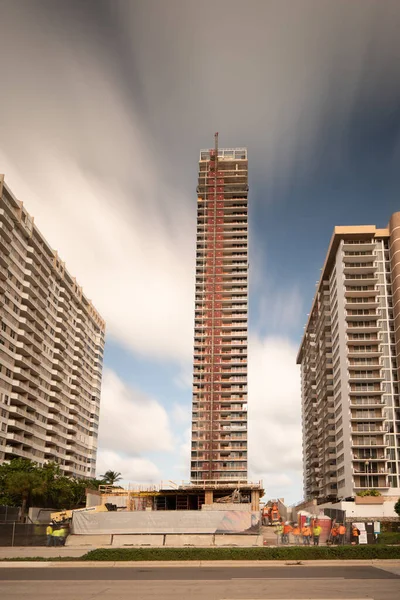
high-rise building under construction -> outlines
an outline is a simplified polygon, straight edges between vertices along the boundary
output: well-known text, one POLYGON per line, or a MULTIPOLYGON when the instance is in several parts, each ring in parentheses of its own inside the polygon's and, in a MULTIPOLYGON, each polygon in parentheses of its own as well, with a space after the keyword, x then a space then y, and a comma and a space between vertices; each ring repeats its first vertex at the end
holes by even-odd
POLYGON ((200 151, 198 183, 196 267, 195 320, 193 399, 191 461, 191 480, 247 480, 247 325, 248 303, 248 163, 246 148, 218 148, 218 134, 215 135, 215 148, 200 151))

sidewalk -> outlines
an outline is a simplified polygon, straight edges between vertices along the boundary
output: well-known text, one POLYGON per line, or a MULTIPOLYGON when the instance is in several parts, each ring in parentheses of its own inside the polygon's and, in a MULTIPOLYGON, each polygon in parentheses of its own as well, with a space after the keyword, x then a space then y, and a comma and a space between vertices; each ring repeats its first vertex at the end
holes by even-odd
POLYGON ((188 568, 192 567, 203 568, 245 567, 262 567, 266 568, 277 567, 286 567, 290 566, 301 569, 313 567, 325 567, 338 568, 356 566, 369 566, 379 568, 400 575, 400 560, 392 560, 311 560, 302 562, 292 561, 258 561, 240 560, 234 561, 230 560, 222 561, 82 561, 70 562, 66 561, 54 562, 44 561, 40 562, 30 561, 20 561, 0 562, 0 569, 5 568, 53 568, 57 569, 62 568, 133 568, 188 568))

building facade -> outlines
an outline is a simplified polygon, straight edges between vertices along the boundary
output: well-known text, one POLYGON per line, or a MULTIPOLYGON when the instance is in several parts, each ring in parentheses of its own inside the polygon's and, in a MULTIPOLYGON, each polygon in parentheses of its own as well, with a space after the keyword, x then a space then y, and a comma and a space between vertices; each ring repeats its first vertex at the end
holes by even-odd
POLYGON ((80 477, 95 477, 105 323, 66 268, 56 252, 51 249, 21 202, 16 199, 0 174, 0 463, 15 457, 28 458, 41 465, 55 460, 65 474, 80 477))
POLYGON ((247 324, 248 302, 248 224, 247 209, 248 187, 248 169, 247 152, 246 148, 219 149, 216 137, 215 149, 201 151, 199 164, 197 216, 194 366, 191 458, 191 480, 247 480, 247 324))
POLYGON ((305 498, 346 498, 368 489, 376 489, 384 496, 400 496, 400 413, 399 390, 400 350, 400 213, 394 213, 386 229, 378 229, 373 226, 347 227, 335 227, 297 359, 301 367, 304 486, 305 498))

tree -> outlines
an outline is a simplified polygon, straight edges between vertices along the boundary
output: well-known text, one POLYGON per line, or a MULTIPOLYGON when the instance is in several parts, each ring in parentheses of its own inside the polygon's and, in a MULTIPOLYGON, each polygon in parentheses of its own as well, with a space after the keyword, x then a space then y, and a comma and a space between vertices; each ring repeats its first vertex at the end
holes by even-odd
POLYGON ((13 496, 19 496, 21 499, 21 520, 23 521, 26 515, 29 502, 33 497, 42 495, 45 490, 45 483, 38 472, 32 471, 14 471, 7 477, 6 486, 7 491, 13 496))
POLYGON ((400 517, 400 497, 396 503, 395 502, 394 509, 395 511, 398 516, 400 517))
POLYGON ((22 515, 24 515, 33 501, 43 508, 64 509, 80 508, 85 502, 85 488, 93 485, 90 480, 70 477, 62 474, 60 466, 53 462, 47 463, 42 467, 29 460, 17 458, 0 466, 0 504, 12 506, 22 506, 22 515))
POLYGON ((114 484, 122 479, 121 473, 112 471, 113 470, 108 470, 104 475, 100 475, 100 477, 104 482, 105 484, 114 485, 114 484))

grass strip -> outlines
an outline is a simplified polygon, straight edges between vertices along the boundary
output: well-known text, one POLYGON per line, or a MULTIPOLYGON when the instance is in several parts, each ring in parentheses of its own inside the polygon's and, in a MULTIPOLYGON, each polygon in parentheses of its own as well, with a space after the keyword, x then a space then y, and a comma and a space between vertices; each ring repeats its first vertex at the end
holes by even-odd
POLYGON ((80 557, 29 557, 7 558, 0 559, 1 562, 62 562, 97 561, 169 561, 248 560, 257 561, 272 560, 296 561, 319 560, 369 560, 400 559, 400 546, 386 546, 379 544, 371 546, 313 547, 257 548, 130 548, 101 548, 90 551, 80 557))
POLYGON ((312 547, 266 548, 262 547, 258 548, 129 548, 99 549, 90 551, 78 560, 86 561, 176 561, 197 560, 201 561, 214 560, 305 560, 315 560, 396 559, 400 559, 400 547, 375 545, 371 546, 312 547))

